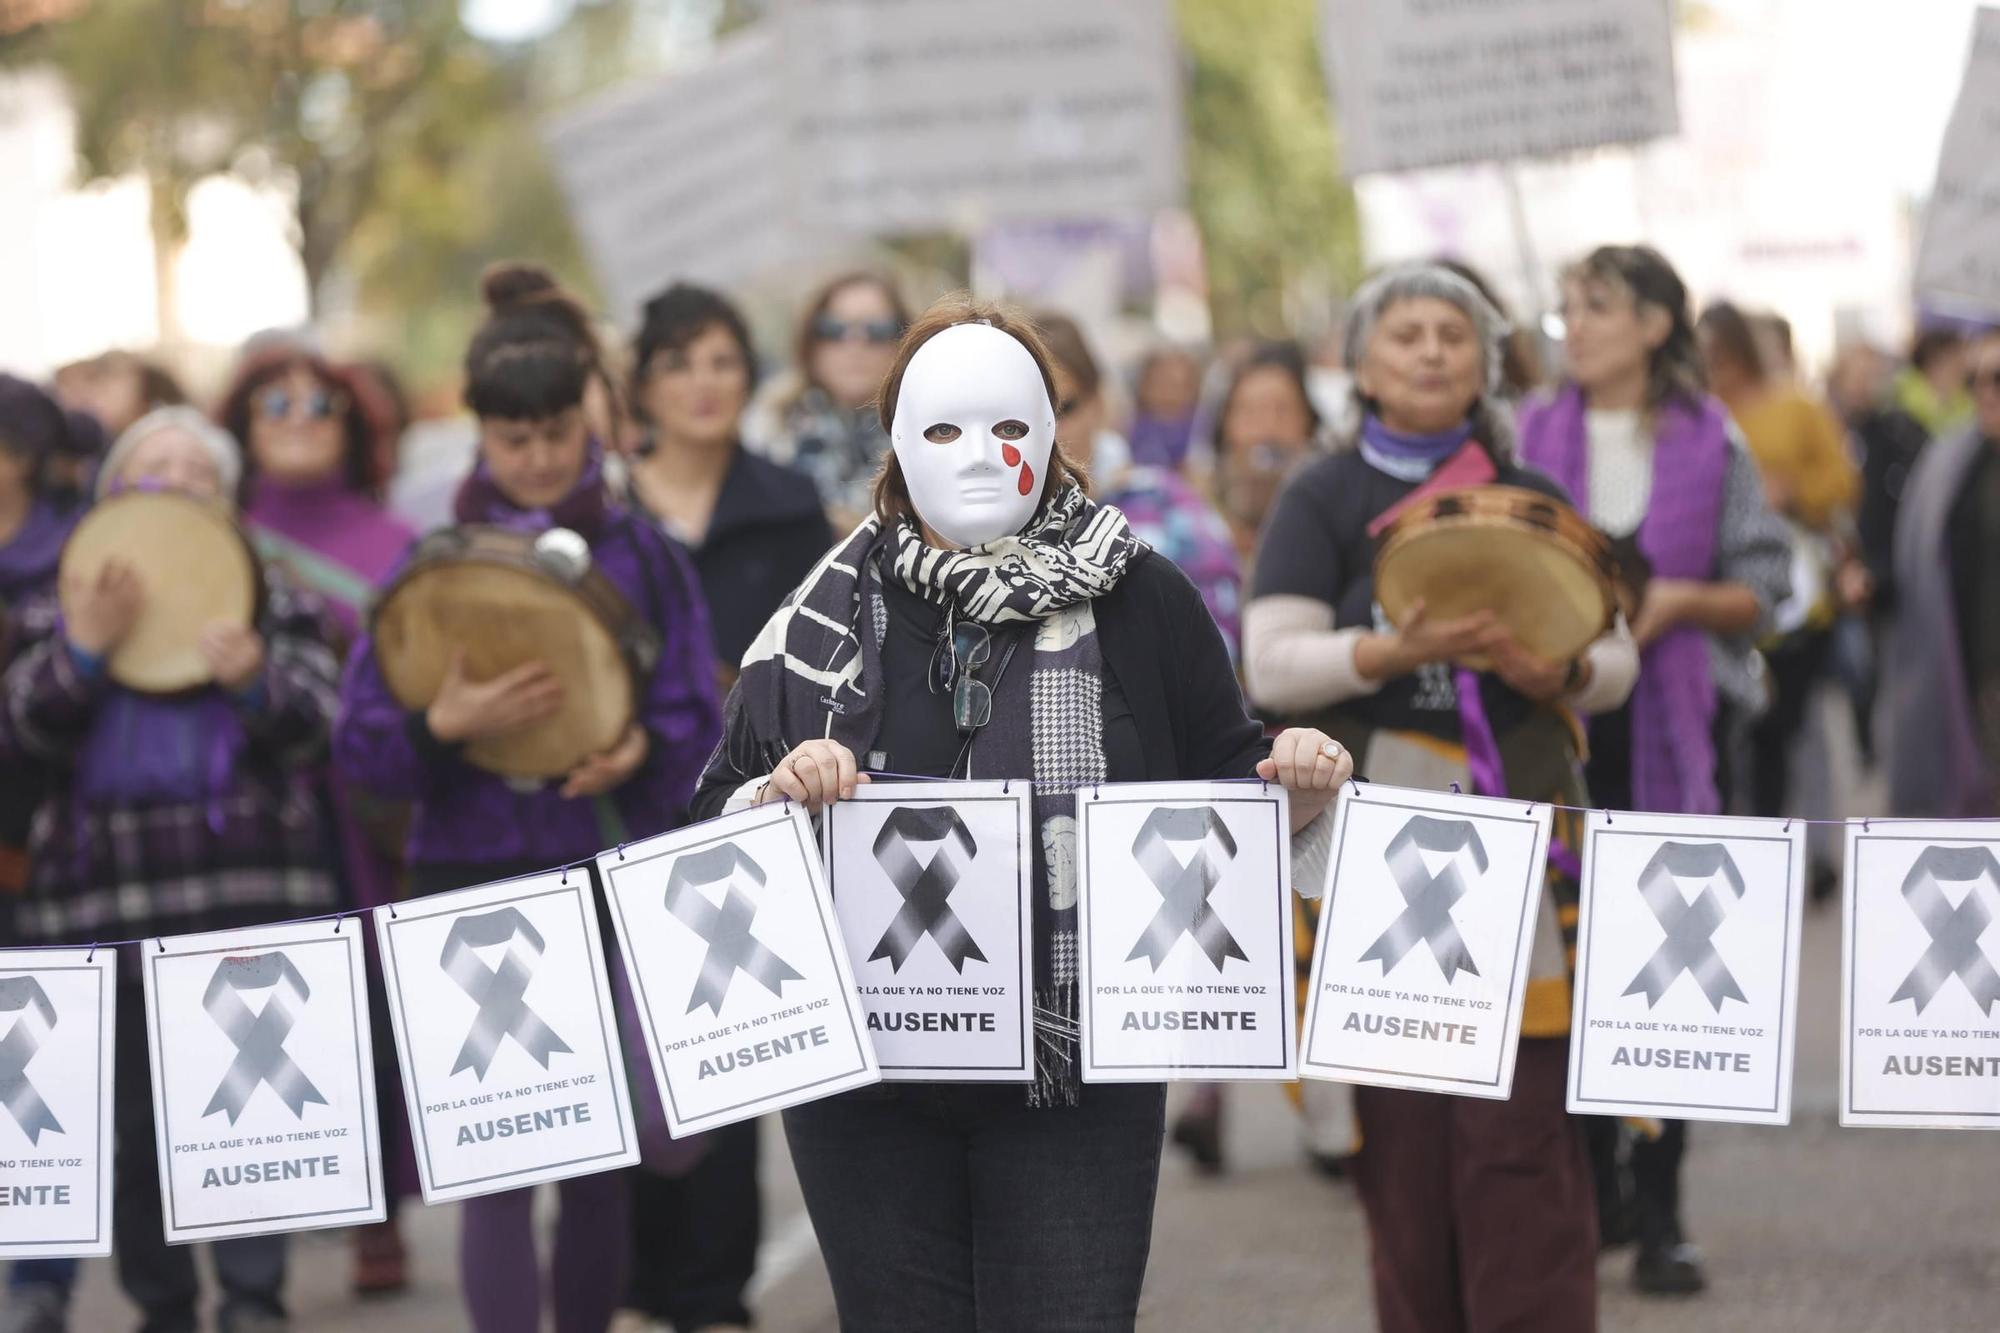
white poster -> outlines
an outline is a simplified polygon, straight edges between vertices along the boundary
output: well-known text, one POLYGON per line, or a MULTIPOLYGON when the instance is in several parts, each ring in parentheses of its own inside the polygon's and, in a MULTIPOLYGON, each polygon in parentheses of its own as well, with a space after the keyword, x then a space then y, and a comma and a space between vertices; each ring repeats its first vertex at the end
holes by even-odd
POLYGON ((1183 198, 1181 72, 1170 7, 1155 0, 951 0, 782 0, 768 18, 723 38, 704 61, 660 78, 616 89, 556 118, 546 130, 550 161, 610 301, 624 323, 643 301, 675 279, 735 285, 890 233, 947 230, 970 233, 995 222, 1147 217, 1183 198))
POLYGON ((884 1081, 1030 1081, 1035 1074, 1032 1029, 1031 785, 1020 782, 874 782, 857 786, 854 797, 832 803, 821 818, 828 882, 884 1081))
POLYGON ((115 950, 104 949, 0 951, 0 1259, 107 1255, 111 1249, 111 1203, 115 950))
POLYGON ((972 230, 997 220, 1144 217, 1183 200, 1181 79, 1172 8, 1155 0, 951 0, 788 0, 779 10, 792 127, 796 136, 800 216, 811 225, 855 234, 942 229, 972 230))
POLYGON ((548 156, 579 232, 621 325, 629 322, 643 301, 677 280, 732 286, 786 262, 795 252, 795 172, 788 170, 793 138, 785 97, 781 45, 770 31, 755 27, 723 38, 703 64, 656 80, 624 86, 561 116, 546 129, 548 156))
POLYGON ((1477 3, 1443 4, 1435 0, 1320 0, 1320 49, 1338 113, 1343 169, 1349 175, 1480 161, 1506 161, 1672 135, 1678 124, 1673 67, 1671 0, 1481 0, 1477 3))
POLYGON ((1970 55, 1955 106, 1946 130, 1932 193, 1925 207, 1923 231, 1916 264, 1915 285, 1919 296, 1942 305, 1990 316, 2000 315, 2000 224, 2000 8, 1987 7, 1976 12, 1970 55))
POLYGON ((1842 990, 1841 1124, 1930 1128, 2000 1128, 2000 928, 2000 821, 1848 823, 1842 990))
POLYGON ((164 1226, 168 1243, 209 1241, 237 1236, 382 1222, 386 1215, 360 920, 272 925, 166 939, 141 945, 164 1226))
POLYGON ((1349 794, 1339 804, 1304 1024, 1300 1069, 1303 1077, 1502 1099, 1510 1097, 1535 921, 1544 893, 1551 811, 1547 805, 1368 785, 1349 794))
POLYGON ((636 997, 670 1131, 676 1138, 880 1081, 879 1072, 809 821, 801 808, 778 801, 691 826, 599 856, 624 963, 636 997))
POLYGON ((1783 821, 1599 812, 1586 820, 1567 1106, 1572 1113, 1781 1124, 1789 1123, 1796 1029, 1806 825, 1783 821))
POLYGON ((1289 1080, 1295 1076, 1294 956, 1287 797, 1283 788, 1256 783, 1109 784, 1078 790, 1079 972, 1082 1078, 1087 1082, 1194 1080, 1289 1080))
POLYGON ((594 900, 586 872, 556 870, 376 908, 374 915, 423 1194, 432 1204, 632 1165, 638 1158, 637 1137, 594 900))

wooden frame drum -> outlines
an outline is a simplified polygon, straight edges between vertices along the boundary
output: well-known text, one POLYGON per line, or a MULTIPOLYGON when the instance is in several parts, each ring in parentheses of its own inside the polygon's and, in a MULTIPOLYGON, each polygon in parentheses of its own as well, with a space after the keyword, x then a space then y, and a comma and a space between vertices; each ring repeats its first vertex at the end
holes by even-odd
POLYGON ((545 663, 563 684, 563 702, 554 717, 522 729, 467 744, 466 758, 477 766, 503 776, 524 779, 559 778, 588 756, 608 749, 621 738, 635 716, 639 680, 657 659, 658 641, 620 592, 589 561, 588 546, 575 534, 558 528, 537 536, 493 527, 471 526, 437 532, 421 542, 408 565, 378 600, 370 623, 377 658, 390 691, 406 709, 426 709, 438 693, 455 649, 464 649, 467 675, 486 681, 536 659, 545 663))
POLYGON ((136 623, 107 658, 107 671, 114 682, 143 694, 174 694, 212 684, 213 675, 198 646, 204 628, 217 621, 252 626, 263 599, 262 566, 247 536, 223 506, 166 490, 129 490, 112 495, 90 508, 69 536, 60 558, 59 597, 66 619, 73 613, 76 588, 90 584, 107 561, 120 556, 137 569, 145 597, 136 623))
MULTIPOLYGON (((1525 647, 1551 661, 1570 661, 1613 624, 1615 567, 1608 541, 1571 508, 1550 496, 1525 488, 1494 485, 1442 492, 1410 505, 1386 528, 1375 566, 1375 597, 1392 623, 1401 628, 1420 599, 1430 620, 1448 620, 1491 609, 1525 647)), ((1487 670, 1486 660, 1467 660, 1465 666, 1487 670)))

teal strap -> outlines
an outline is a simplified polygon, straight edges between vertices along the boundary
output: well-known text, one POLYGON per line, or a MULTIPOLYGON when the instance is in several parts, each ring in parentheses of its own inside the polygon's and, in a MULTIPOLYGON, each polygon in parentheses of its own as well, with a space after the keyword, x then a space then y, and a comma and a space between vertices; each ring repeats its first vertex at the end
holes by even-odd
POLYGON ((258 527, 252 531, 253 545, 264 559, 281 565, 294 572, 310 589, 359 613, 366 607, 374 589, 369 581, 355 571, 300 543, 266 528, 258 527))
POLYGON ((592 805, 599 831, 600 844, 605 847, 622 846, 628 839, 628 831, 624 818, 608 794, 593 798, 592 805))

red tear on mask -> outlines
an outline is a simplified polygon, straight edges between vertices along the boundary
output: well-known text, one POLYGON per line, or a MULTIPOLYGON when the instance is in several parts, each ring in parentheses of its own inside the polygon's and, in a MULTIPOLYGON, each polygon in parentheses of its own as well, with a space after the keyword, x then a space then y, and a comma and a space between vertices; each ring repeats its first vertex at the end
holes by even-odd
POLYGON ((1021 461, 1021 454, 1012 444, 1002 443, 1002 456, 1006 465, 1010 467, 1019 465, 1021 461))
POLYGON ((1025 497, 1032 493, 1034 478, 1033 470, 1030 466, 1022 464, 1018 488, 1019 494, 1025 497))

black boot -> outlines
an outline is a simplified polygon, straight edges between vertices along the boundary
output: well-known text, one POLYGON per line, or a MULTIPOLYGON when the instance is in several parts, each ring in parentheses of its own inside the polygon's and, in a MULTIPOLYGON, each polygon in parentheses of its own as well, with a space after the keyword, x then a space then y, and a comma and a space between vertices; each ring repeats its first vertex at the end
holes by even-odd
POLYGON ((1708 1282, 1699 1249, 1675 1234, 1665 1237, 1641 1237, 1633 1270, 1633 1285, 1642 1294, 1654 1296, 1691 1296, 1704 1290, 1708 1282))
POLYGON ((1223 1171, 1224 1161, 1221 1143, 1221 1118, 1219 1110, 1207 1113, 1185 1111, 1174 1119, 1170 1133, 1171 1142, 1187 1150, 1198 1170, 1205 1175, 1219 1175, 1223 1171))
POLYGON ((1633 1285, 1645 1295, 1686 1296, 1700 1292, 1707 1284, 1700 1251, 1685 1241, 1681 1220, 1680 1175, 1689 1130, 1685 1122, 1662 1121, 1656 1138, 1641 1136, 1632 1143, 1630 1158, 1633 1186, 1633 1214, 1637 1230, 1638 1249, 1633 1272, 1633 1285))

